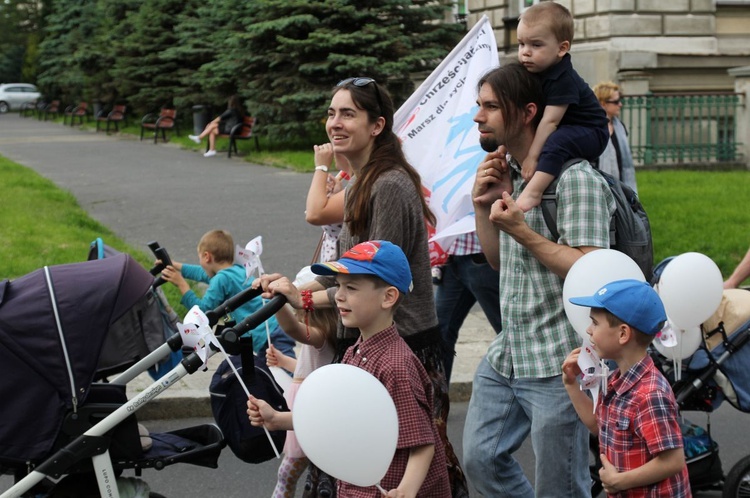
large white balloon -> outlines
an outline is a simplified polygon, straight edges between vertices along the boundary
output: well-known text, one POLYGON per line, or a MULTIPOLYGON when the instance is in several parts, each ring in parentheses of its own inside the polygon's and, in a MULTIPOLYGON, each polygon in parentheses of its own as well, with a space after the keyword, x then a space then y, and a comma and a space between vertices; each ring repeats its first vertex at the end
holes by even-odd
POLYGON ((673 360, 681 360, 690 357, 699 347, 702 341, 702 335, 700 327, 693 327, 686 330, 682 330, 676 327, 675 324, 668 321, 665 329, 672 329, 668 332, 663 330, 663 333, 672 333, 676 342, 673 346, 665 346, 658 337, 652 342, 658 352, 667 358, 673 360))
POLYGON ((567 317, 578 334, 583 338, 587 337, 586 330, 590 323, 590 308, 573 305, 568 299, 575 297, 590 296, 606 284, 616 280, 631 279, 646 281, 643 273, 637 264, 630 257, 619 251, 608 249, 600 249, 589 252, 577 260, 569 270, 563 286, 563 295, 564 307, 567 317))
POLYGON ((676 327, 687 330, 698 326, 713 315, 721 301, 723 289, 723 281, 721 273, 717 265, 708 257, 700 253, 690 252, 679 255, 669 262, 662 272, 657 289, 665 307, 667 314, 676 327))
POLYGON ((293 415, 294 430, 301 448, 313 463, 325 472, 337 478, 358 486, 370 486, 378 484, 388 470, 395 453, 398 437, 398 417, 393 401, 385 387, 371 374, 351 365, 331 364, 314 370, 302 383, 295 397, 293 415))

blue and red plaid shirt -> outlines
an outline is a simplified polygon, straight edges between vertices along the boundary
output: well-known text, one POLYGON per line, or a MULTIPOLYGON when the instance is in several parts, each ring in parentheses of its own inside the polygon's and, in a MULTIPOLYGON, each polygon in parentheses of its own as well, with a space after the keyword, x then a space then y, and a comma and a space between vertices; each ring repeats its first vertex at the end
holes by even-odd
MULTIPOLYGON (((619 472, 628 471, 642 466, 663 451, 683 448, 682 434, 678 422, 678 409, 671 387, 663 376, 656 368, 651 357, 647 355, 622 375, 618 370, 610 378, 606 395, 601 397, 596 412, 598 422, 600 450, 619 472)), ((632 497, 691 497, 687 466, 682 471, 669 478, 651 485, 634 488, 608 496, 617 498, 632 497)))

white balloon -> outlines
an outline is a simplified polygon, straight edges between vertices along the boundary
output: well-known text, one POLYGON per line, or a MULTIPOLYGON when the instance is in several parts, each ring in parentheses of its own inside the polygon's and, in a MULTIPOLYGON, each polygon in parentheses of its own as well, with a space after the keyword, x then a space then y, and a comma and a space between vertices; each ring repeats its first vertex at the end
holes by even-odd
POLYGON ((653 342, 653 344, 659 353, 671 360, 681 360, 690 357, 699 347, 702 341, 702 335, 700 327, 694 327, 684 330, 677 328, 675 324, 668 321, 666 327, 671 327, 676 341, 676 345, 670 347, 664 346, 661 340, 657 337, 653 342))
POLYGON ((378 484, 385 475, 395 454, 398 437, 398 417, 393 401, 385 387, 371 374, 354 366, 342 364, 332 364, 315 369, 302 383, 294 399, 293 420, 294 430, 301 448, 313 463, 325 472, 337 478, 355 485, 364 487, 378 484))
POLYGON ((723 290, 723 278, 717 265, 708 257, 700 253, 690 252, 679 255, 669 262, 662 272, 657 289, 665 307, 667 314, 676 327, 682 329, 691 329, 698 326, 713 315, 721 301, 723 290))
POLYGON ((583 339, 587 338, 586 330, 590 323, 590 308, 574 305, 569 302, 570 298, 586 296, 590 296, 606 284, 617 280, 630 279, 645 281, 645 277, 636 262, 623 253, 612 249, 600 249, 589 252, 577 260, 568 271, 563 287, 563 299, 565 312, 572 326, 583 339))

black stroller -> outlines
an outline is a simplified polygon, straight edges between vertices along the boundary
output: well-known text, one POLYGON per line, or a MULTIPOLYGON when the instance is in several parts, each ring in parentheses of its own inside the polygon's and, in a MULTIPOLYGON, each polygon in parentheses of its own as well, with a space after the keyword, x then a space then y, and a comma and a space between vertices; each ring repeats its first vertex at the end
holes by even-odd
MULTIPOLYGON (((106 380, 111 376, 122 372, 154 351, 173 335, 178 333, 177 323, 180 319, 170 305, 161 287, 164 282, 158 275, 165 265, 161 264, 151 268, 150 273, 156 277, 151 288, 138 301, 110 326, 99 359, 95 380, 106 380)), ((174 352, 147 370, 153 379, 158 379, 177 365, 182 358, 182 350, 174 352)), ((104 243, 100 237, 90 244, 88 261, 111 257, 120 253, 104 243)), ((148 244, 155 256, 171 265, 171 261, 165 249, 157 242, 153 241, 148 244)))
MULTIPOLYGON (((670 382, 682 415, 687 411, 714 412, 724 400, 742 412, 750 412, 750 348, 747 344, 750 340, 750 292, 743 289, 724 290, 722 301, 716 312, 701 327, 704 339, 700 347, 690 358, 683 360, 680 379, 676 381, 673 363, 654 350, 651 354, 656 365, 670 382)), ((704 428, 684 420, 681 425, 691 488, 694 491, 722 490, 723 498, 750 497, 750 455, 742 458, 725 477, 719 456, 719 445, 711 438, 710 423, 704 428)), ((592 457, 596 460, 591 467, 592 487, 592 496, 597 496, 602 490, 598 477, 598 469, 601 465, 598 459, 599 450, 597 439, 592 437, 590 441, 592 457)))
MULTIPOLYGON (((0 395, 4 401, 0 412, 0 472, 14 474, 16 484, 1 494, 1 498, 41 494, 51 496, 96 496, 119 497, 116 481, 124 469, 134 469, 138 476, 143 468, 161 468, 180 462, 216 468, 219 455, 225 444, 220 430, 213 423, 150 436, 153 444, 148 450, 144 449, 135 416, 136 411, 184 376, 200 368, 202 361, 193 353, 138 395, 128 401, 124 388, 129 381, 183 347, 178 333, 109 383, 93 382, 101 373, 100 356, 110 328, 151 290, 155 278, 128 255, 118 254, 100 260, 46 267, 14 280, 0 282, 0 395)), ((138 336, 132 342, 142 341, 138 336)))

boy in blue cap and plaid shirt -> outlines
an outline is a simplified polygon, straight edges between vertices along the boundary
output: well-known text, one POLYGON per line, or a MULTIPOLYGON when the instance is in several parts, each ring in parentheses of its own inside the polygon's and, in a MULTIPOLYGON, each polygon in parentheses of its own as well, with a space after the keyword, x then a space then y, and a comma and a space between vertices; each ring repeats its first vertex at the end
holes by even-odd
MULTIPOLYGON (((387 497, 450 498, 451 494, 444 451, 432 414, 433 394, 431 381, 421 363, 398 333, 394 319, 394 311, 403 297, 413 289, 412 277, 409 263, 401 248, 391 242, 377 240, 360 243, 346 251, 338 261, 313 264, 311 269, 314 274, 335 276, 338 288, 335 295, 336 303, 344 326, 360 329, 360 337, 345 353, 342 363, 356 366, 372 374, 386 387, 396 407, 399 423, 399 432, 396 451, 388 471, 379 484, 388 491, 387 497)), ((266 403, 251 396, 248 402, 248 414, 252 424, 274 430, 282 429, 293 430, 291 412, 284 413, 276 412, 266 403)), ((311 300, 293 286, 288 279, 279 275, 266 275, 261 278, 265 298, 280 293, 286 296, 289 304, 298 309, 312 310, 311 300)), ((375 486, 361 487, 338 480, 338 496, 350 498, 378 498, 383 495, 375 486)))
POLYGON ((604 489, 610 496, 625 497, 690 497, 691 493, 678 418, 678 408, 670 385, 657 369, 646 350, 666 320, 666 314, 660 298, 648 283, 629 279, 612 282, 599 289, 593 296, 572 298, 570 302, 575 305, 591 307, 590 315, 592 322, 587 331, 593 348, 601 358, 614 360, 619 368, 608 378, 606 391, 595 408, 591 399, 579 387, 577 378, 582 373, 577 361, 582 349, 577 347, 562 364, 564 385, 580 418, 593 434, 598 434, 602 464, 600 475, 604 489))

